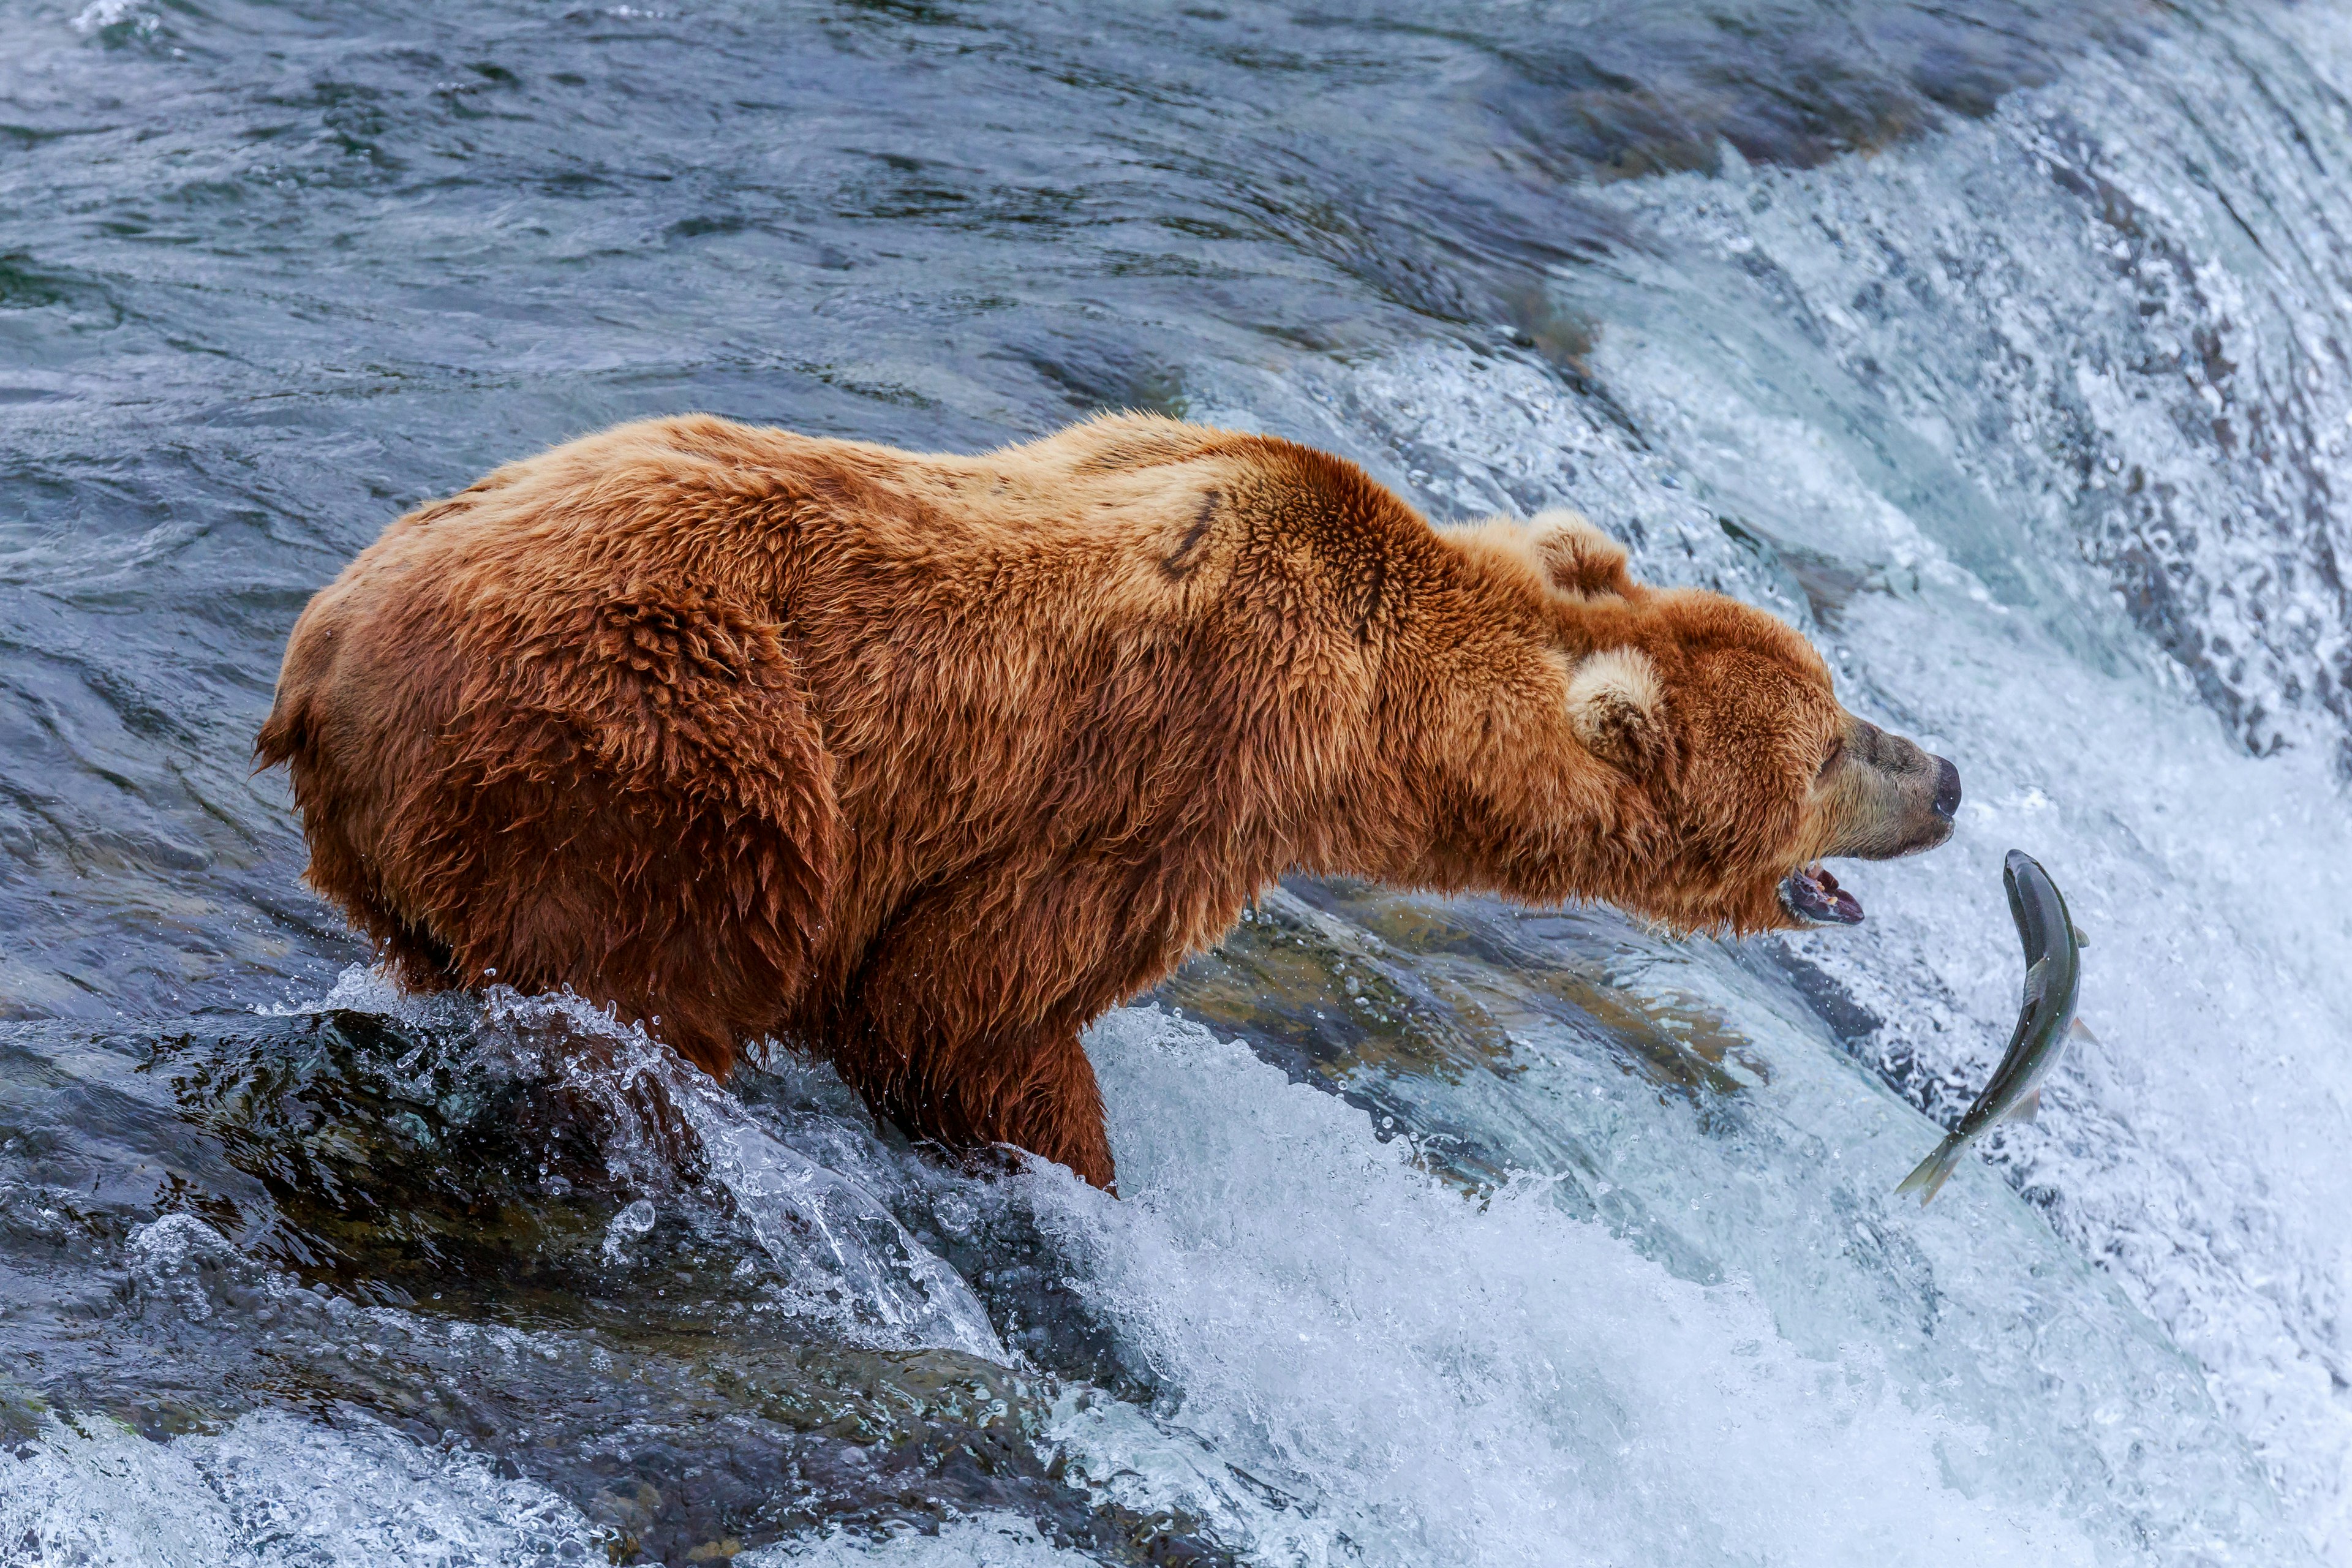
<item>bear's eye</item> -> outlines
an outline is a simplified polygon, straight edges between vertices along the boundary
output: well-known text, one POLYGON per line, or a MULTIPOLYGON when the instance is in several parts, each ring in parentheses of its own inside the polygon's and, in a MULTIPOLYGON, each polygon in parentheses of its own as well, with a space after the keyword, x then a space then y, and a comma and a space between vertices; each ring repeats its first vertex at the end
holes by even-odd
POLYGON ((1826 775, 1843 755, 1844 742, 1843 736, 1832 737, 1817 773, 1817 781, 1826 775))

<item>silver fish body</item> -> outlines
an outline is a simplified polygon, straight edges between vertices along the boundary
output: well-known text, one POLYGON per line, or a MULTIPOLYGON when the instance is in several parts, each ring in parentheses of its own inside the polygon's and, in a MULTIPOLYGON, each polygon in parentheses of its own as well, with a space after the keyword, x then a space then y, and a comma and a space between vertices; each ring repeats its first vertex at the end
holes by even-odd
POLYGON ((1923 1206, 1939 1191, 1968 1145, 2003 1120, 2030 1119, 2038 1109, 2042 1087, 2061 1058, 2070 1036, 2083 1031, 2075 1017, 2080 980, 2082 935, 2073 923, 2063 896, 2038 861, 2014 849, 2006 857, 2003 882, 2027 963, 2022 1005, 2009 1047, 1988 1084, 1950 1135, 1896 1187, 1898 1194, 1919 1191, 1923 1206))

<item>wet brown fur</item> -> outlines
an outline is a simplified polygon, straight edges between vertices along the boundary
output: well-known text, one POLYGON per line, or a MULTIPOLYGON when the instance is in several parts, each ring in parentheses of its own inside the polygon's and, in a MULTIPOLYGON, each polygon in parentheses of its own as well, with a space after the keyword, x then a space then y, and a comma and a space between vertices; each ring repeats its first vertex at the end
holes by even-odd
POLYGON ((1600 899, 1681 928, 1788 926, 1779 879, 1864 829, 1826 755, 1852 731, 1818 656, 1787 626, 1725 597, 1633 584, 1621 549, 1571 515, 1440 531, 1349 462, 1287 442, 1128 415, 976 457, 922 455, 689 416, 625 426, 542 453, 399 520, 310 603, 293 631, 258 758, 289 764, 319 890, 343 907, 415 989, 499 982, 608 1002, 721 1078, 741 1043, 771 1036, 830 1059, 881 1114, 953 1147, 1015 1143, 1108 1185, 1113 1164, 1080 1029, 1222 933, 1254 892, 1289 868, 1549 903, 1600 899))

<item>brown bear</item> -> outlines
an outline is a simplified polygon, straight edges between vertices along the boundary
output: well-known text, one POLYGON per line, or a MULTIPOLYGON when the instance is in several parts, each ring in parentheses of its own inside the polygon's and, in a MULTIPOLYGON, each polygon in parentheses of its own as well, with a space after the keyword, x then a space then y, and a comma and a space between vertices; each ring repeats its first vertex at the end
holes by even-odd
POLYGON ((1349 461, 1290 442, 1130 414, 975 457, 925 455, 692 416, 631 424, 541 453, 398 520, 309 605, 292 632, 258 758, 289 764, 317 889, 340 904, 414 989, 499 982, 608 1003, 720 1078, 741 1044, 769 1037, 830 1060, 880 1115, 952 1149, 1015 1144, 1108 1187, 1114 1165, 1080 1030, 1226 931, 1253 893, 1289 869, 1550 904, 1601 900, 1680 929, 1758 930, 1862 917, 1818 859, 1902 855, 1945 840, 1959 793, 1953 766, 1844 712, 1822 658, 1786 624, 1723 595, 1637 585, 1621 548, 1570 513, 1441 530, 1349 461))

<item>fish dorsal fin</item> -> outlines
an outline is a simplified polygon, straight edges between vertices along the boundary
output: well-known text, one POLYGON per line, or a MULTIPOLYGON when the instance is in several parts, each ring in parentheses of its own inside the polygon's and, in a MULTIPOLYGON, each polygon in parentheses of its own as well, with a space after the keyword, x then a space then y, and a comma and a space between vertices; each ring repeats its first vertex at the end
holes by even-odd
POLYGON ((2030 1121, 2037 1118, 2042 1098, 2042 1088, 2038 1086, 2019 1100, 2003 1119, 2007 1121, 2030 1121))
POLYGON ((2090 944, 2089 939, 2078 926, 2071 928, 2077 947, 2086 947, 2090 944))

